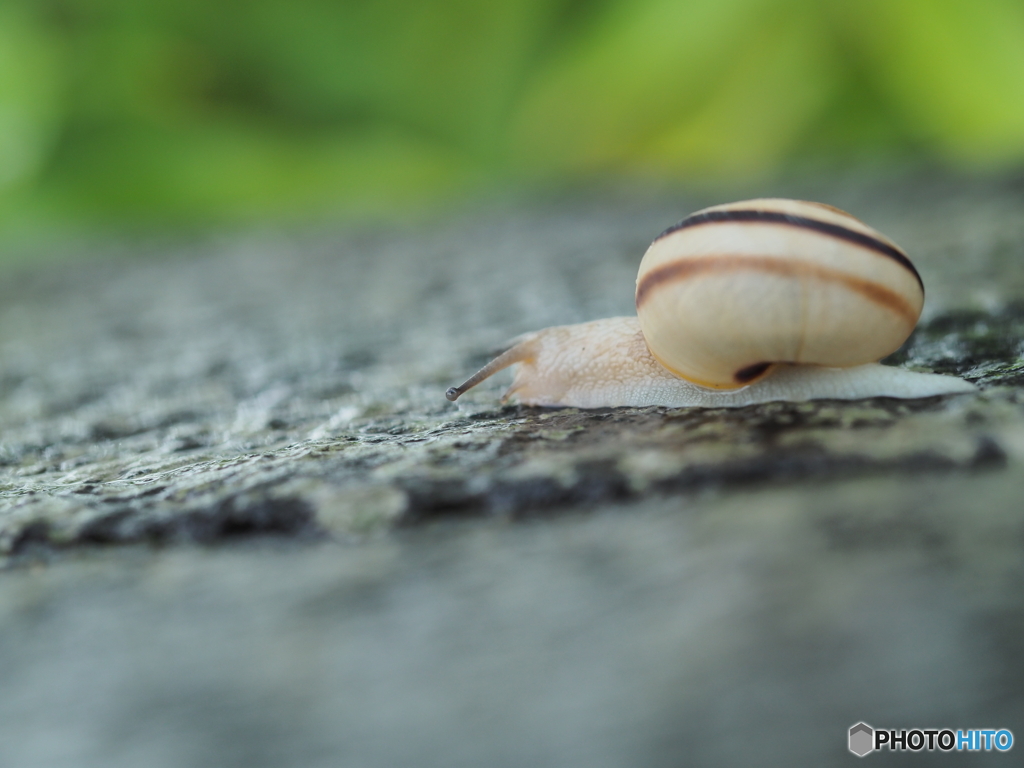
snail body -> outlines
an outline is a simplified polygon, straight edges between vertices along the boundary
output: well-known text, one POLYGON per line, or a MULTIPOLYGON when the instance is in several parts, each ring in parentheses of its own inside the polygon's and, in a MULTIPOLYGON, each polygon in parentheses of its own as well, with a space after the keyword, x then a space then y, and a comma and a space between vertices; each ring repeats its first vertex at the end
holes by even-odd
POLYGON ((848 214, 830 206, 793 200, 761 199, 708 208, 691 215, 656 238, 641 261, 636 288, 637 317, 621 317, 547 329, 520 337, 513 346, 460 386, 446 392, 451 400, 508 365, 520 364, 505 400, 514 395, 525 405, 589 407, 619 406, 734 407, 775 400, 856 399, 871 397, 919 398, 974 390, 973 385, 953 377, 912 372, 880 365, 876 361, 898 349, 911 333, 923 308, 924 285, 909 259, 894 243, 848 214))

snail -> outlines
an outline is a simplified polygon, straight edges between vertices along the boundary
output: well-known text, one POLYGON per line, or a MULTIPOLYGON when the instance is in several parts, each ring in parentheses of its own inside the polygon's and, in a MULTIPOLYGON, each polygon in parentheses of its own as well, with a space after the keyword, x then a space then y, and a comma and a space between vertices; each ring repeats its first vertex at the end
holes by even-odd
POLYGON ((642 258, 636 283, 637 317, 617 317, 527 333, 460 386, 450 388, 445 395, 452 401, 493 374, 513 364, 520 365, 503 401, 514 395, 525 405, 590 408, 622 406, 737 407, 761 402, 880 397, 917 398, 974 391, 974 385, 957 378, 884 366, 876 361, 897 350, 913 331, 924 304, 924 286, 916 269, 899 246, 847 213, 826 204, 784 199, 759 199, 705 208, 659 234, 642 258))

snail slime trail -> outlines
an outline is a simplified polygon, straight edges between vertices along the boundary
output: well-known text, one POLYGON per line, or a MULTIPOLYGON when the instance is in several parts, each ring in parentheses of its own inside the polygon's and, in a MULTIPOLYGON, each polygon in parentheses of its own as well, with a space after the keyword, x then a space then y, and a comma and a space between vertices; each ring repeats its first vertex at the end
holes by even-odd
POLYGON ((514 396, 524 405, 590 408, 622 406, 735 407, 764 402, 881 397, 918 398, 975 391, 974 385, 955 377, 914 372, 880 365, 877 361, 897 350, 912 333, 924 305, 924 283, 906 254, 892 241, 845 212, 825 204, 783 199, 759 199, 706 208, 660 234, 642 257, 636 282, 636 317, 619 317, 545 329, 526 335, 462 384, 445 392, 451 401, 503 368, 519 365, 503 402, 514 396))

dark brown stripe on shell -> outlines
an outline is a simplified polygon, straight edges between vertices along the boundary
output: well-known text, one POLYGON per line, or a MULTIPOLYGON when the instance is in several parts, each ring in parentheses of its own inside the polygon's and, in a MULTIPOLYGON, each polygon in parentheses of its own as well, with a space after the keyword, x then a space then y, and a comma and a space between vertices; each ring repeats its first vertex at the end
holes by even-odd
POLYGON ((840 283, 877 304, 903 316, 911 327, 917 322, 918 313, 902 296, 878 284, 835 270, 773 256, 715 255, 689 259, 684 259, 662 266, 647 273, 637 286, 636 305, 638 310, 656 288, 664 284, 704 274, 752 270, 790 276, 810 276, 826 282, 840 283))
POLYGON ((772 363, 768 362, 763 362, 747 366, 735 372, 734 379, 737 383, 746 384, 751 382, 765 373, 772 363))
POLYGON ((923 283, 916 269, 904 253, 892 245, 867 234, 838 225, 813 219, 780 212, 753 210, 717 210, 693 214, 677 224, 667 229, 655 238, 655 242, 673 233, 690 227, 727 222, 749 222, 777 224, 811 230, 858 245, 888 257, 910 271, 924 292, 923 283))

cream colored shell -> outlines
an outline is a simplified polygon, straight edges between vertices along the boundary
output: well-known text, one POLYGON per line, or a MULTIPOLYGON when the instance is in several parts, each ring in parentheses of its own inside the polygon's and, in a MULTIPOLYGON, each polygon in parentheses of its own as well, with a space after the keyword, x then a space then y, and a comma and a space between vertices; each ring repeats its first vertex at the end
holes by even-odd
POLYGON ((638 318, 651 354, 671 372, 699 385, 723 390, 746 386, 780 363, 799 363, 843 368, 876 361, 898 349, 914 328, 923 306, 924 290, 916 270, 896 244, 848 214, 825 205, 792 200, 760 199, 712 207, 695 213, 656 239, 645 253, 638 272, 636 299, 638 318))

